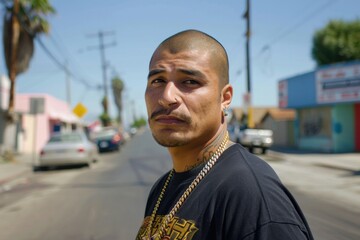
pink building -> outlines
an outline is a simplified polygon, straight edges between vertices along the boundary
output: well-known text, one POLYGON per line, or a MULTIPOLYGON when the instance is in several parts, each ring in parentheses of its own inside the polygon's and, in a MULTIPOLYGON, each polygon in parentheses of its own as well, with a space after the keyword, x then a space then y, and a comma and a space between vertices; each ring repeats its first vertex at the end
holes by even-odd
POLYGON ((81 127, 81 120, 73 114, 67 103, 47 94, 16 94, 15 111, 21 115, 17 133, 17 138, 16 140, 17 144, 16 148, 17 152, 28 154, 33 152, 33 148, 38 154, 53 132, 62 131, 70 131, 81 127), (38 104, 40 112, 35 115, 33 105, 31 108, 31 102, 34 102, 34 98, 38 104))

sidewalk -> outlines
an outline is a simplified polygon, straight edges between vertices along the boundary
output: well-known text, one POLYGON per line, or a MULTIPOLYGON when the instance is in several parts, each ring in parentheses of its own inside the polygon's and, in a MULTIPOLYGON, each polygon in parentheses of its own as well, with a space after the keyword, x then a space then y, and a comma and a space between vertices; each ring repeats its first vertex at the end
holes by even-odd
POLYGON ((19 155, 18 154, 14 156, 16 161, 12 162, 6 162, 1 159, 0 160, 0 188, 17 179, 30 174, 32 173, 32 156, 23 154, 19 155))
POLYGON ((302 162, 306 161, 306 163, 317 166, 336 169, 348 171, 352 172, 357 175, 360 175, 360 153, 322 153, 311 151, 305 151, 294 149, 289 149, 273 148, 275 149, 269 150, 268 154, 275 158, 278 158, 279 160, 283 160, 287 159, 287 156, 292 156, 292 159, 296 159, 296 156, 305 156, 303 155, 309 156, 308 160, 301 158, 302 162))

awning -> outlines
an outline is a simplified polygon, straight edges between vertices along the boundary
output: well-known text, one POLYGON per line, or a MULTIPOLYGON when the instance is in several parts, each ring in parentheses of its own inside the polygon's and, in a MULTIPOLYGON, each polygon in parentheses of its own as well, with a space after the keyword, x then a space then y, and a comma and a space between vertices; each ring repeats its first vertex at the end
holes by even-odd
POLYGON ((48 113, 49 118, 55 120, 59 120, 66 123, 81 123, 81 120, 76 116, 72 113, 68 112, 69 113, 63 112, 58 112, 54 110, 50 111, 48 113))

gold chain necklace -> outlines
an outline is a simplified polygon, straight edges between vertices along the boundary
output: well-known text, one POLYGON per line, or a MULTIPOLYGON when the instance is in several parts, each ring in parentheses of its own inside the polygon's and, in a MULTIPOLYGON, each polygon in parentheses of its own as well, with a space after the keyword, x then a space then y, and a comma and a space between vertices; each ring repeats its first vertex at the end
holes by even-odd
POLYGON ((143 237, 142 240, 161 240, 165 231, 164 231, 167 226, 172 220, 177 212, 183 204, 190 194, 196 187, 199 183, 207 174, 214 165, 220 156, 224 151, 229 139, 228 131, 224 138, 224 139, 218 148, 208 161, 200 172, 188 187, 177 202, 169 213, 164 217, 158 230, 152 237, 151 232, 153 223, 157 212, 167 187, 174 173, 174 169, 171 170, 167 178, 161 191, 152 213, 150 217, 149 222, 147 226, 146 232, 148 236, 143 237))

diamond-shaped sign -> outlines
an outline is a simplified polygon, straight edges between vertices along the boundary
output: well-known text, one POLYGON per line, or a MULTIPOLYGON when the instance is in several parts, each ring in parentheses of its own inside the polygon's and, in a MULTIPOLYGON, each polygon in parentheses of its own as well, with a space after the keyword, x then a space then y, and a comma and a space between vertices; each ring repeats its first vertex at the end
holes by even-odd
POLYGON ((73 113, 80 118, 81 118, 87 113, 87 109, 83 104, 79 103, 73 108, 73 113))

